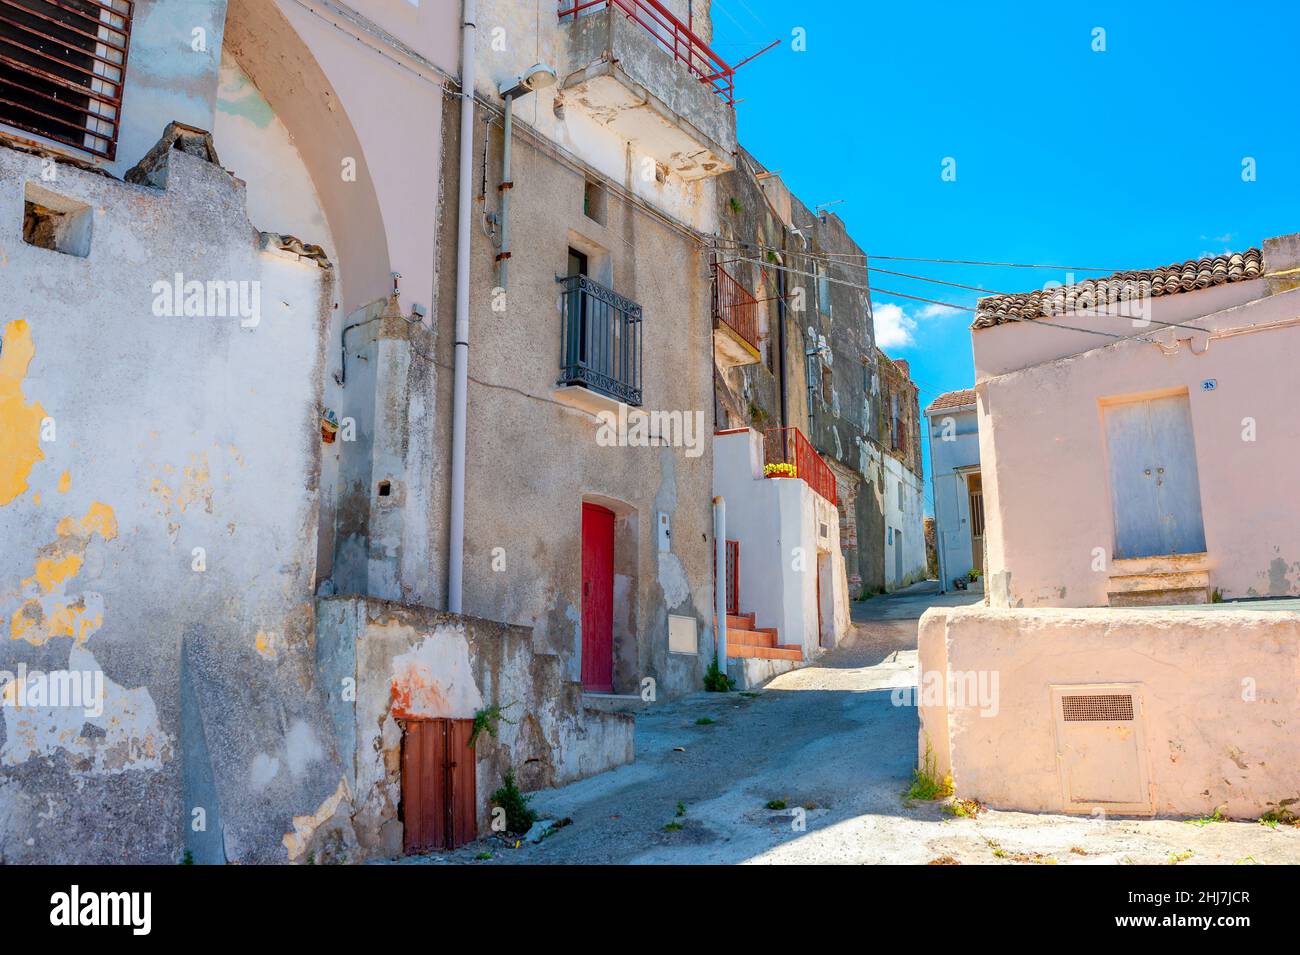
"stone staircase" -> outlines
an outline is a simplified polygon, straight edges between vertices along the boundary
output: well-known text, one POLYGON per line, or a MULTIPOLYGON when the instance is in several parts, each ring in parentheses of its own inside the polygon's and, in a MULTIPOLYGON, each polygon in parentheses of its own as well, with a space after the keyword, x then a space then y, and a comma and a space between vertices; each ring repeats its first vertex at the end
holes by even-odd
POLYGON ((754 614, 729 614, 727 616, 727 658, 732 659, 758 658, 762 659, 802 661, 802 646, 798 644, 778 644, 778 630, 774 628, 757 628, 754 614))

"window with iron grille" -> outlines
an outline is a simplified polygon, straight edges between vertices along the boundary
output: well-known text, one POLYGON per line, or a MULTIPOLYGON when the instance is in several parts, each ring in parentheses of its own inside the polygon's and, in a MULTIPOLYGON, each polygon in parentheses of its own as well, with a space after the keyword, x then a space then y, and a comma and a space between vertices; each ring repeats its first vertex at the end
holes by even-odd
POLYGON ((0 0, 0 124, 38 135, 109 160, 115 158, 133 7, 133 0, 0 0))

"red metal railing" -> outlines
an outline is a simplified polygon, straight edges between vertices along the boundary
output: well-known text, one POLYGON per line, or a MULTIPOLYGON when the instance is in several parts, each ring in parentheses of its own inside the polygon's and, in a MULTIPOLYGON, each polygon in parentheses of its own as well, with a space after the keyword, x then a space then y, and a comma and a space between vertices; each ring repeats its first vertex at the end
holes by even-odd
POLYGON ((723 322, 757 350, 760 346, 759 315, 758 302, 750 292, 721 266, 715 266, 713 288, 713 315, 715 320, 723 322))
POLYGON ((684 65, 701 81, 711 86, 716 94, 730 105, 734 105, 734 70, 672 13, 656 0, 576 0, 566 6, 562 0, 558 16, 562 19, 572 17, 591 9, 617 8, 649 32, 663 49, 684 65))
POLYGON ((133 11, 133 0, 0 0, 0 122, 111 160, 115 156, 133 11))
POLYGON ((802 479, 816 492, 832 504, 837 504, 836 483, 833 472, 797 427, 770 429, 765 432, 765 464, 785 463, 794 465, 797 477, 802 479))

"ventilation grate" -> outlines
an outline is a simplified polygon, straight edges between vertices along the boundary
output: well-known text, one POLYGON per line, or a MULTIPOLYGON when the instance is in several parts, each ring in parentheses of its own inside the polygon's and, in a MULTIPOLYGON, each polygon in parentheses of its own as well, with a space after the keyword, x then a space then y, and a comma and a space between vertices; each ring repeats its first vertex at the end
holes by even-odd
POLYGON ((1061 697, 1063 716, 1065 722, 1115 721, 1134 721, 1133 696, 1128 694, 1098 694, 1096 695, 1066 695, 1061 697))

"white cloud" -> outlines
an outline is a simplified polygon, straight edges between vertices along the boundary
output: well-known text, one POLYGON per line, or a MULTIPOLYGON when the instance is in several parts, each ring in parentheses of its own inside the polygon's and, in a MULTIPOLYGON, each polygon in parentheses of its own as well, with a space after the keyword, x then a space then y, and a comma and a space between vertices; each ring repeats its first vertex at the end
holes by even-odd
POLYGON ((959 314, 960 310, 946 305, 931 303, 922 307, 919 313, 919 317, 923 319, 927 318, 951 316, 959 314))
POLYGON ((873 308, 876 345, 882 349, 906 347, 915 344, 913 334, 917 326, 916 320, 905 312, 899 305, 892 303, 885 303, 873 308))

